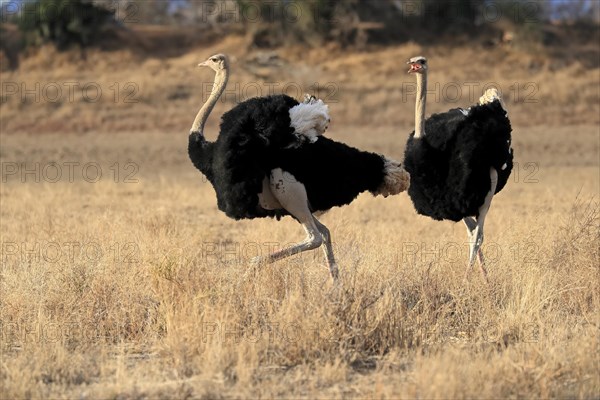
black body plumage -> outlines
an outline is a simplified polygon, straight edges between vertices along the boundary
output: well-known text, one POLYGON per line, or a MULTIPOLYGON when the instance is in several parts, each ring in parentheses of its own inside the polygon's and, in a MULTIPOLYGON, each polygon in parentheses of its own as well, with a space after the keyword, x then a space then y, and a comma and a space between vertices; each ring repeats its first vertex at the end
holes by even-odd
POLYGON ((311 211, 326 211, 333 207, 346 205, 350 203, 361 193, 367 191, 374 193, 384 181, 385 175, 385 162, 383 157, 379 154, 363 151, 325 137, 321 137, 314 143, 305 143, 298 148, 290 149, 285 149, 277 153, 273 167, 278 167, 290 173, 306 187, 307 194, 311 211))
POLYGON ((298 104, 296 100, 286 94, 250 99, 239 104, 223 115, 219 135, 215 143, 208 143, 200 133, 190 133, 188 151, 193 163, 210 181, 216 191, 218 208, 234 219, 281 216, 288 213, 284 210, 266 210, 259 206, 258 195, 262 190, 262 181, 269 176, 272 169, 279 168, 290 173, 305 186, 312 211, 324 211, 334 207, 348 204, 364 191, 375 191, 384 180, 385 174, 384 158, 380 155, 362 151, 321 136, 315 143, 299 142, 291 125, 289 109, 298 104))
POLYGON ((513 166, 513 156, 511 146, 511 128, 510 123, 499 101, 496 100, 488 104, 473 106, 466 115, 458 108, 445 113, 435 114, 425 121, 425 137, 414 139, 414 131, 409 137, 405 152, 404 168, 411 174, 411 183, 408 193, 418 213, 439 220, 459 221, 467 216, 477 216, 491 187, 490 174, 490 166, 498 172, 497 194, 504 187, 508 180, 513 166))

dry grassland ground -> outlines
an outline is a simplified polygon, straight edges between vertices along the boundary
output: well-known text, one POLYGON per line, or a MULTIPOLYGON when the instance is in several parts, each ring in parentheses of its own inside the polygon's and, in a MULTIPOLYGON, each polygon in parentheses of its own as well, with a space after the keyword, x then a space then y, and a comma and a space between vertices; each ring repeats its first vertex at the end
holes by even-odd
MULTIPOLYGON (((214 192, 186 158, 187 132, 198 102, 195 92, 176 109, 166 104, 164 117, 150 102, 113 110, 130 123, 138 121, 144 128, 112 132, 98 120, 110 115, 110 104, 59 106, 56 112, 69 120, 70 133, 40 133, 45 124, 26 115, 43 116, 48 103, 37 107, 8 100, 2 106, 1 258, 0 283, 1 342, 0 387, 3 398, 466 398, 598 398, 600 394, 599 341, 599 139, 596 71, 581 73, 593 82, 587 101, 571 105, 584 116, 579 125, 556 125, 554 115, 540 115, 544 105, 559 113, 545 96, 528 114, 517 102, 509 105, 514 125, 515 170, 509 184, 494 200, 485 230, 490 285, 486 287, 476 269, 467 282, 462 281, 467 255, 466 232, 462 224, 436 222, 416 214, 406 194, 383 199, 364 194, 348 207, 334 209, 320 218, 331 230, 341 271, 341 287, 332 288, 322 252, 314 251, 255 269, 248 267, 249 258, 303 237, 302 229, 291 218, 233 222, 217 210, 214 192), (153 124, 177 127, 162 134, 153 124), (99 124, 87 133, 76 125, 99 124)), ((407 113, 404 125, 366 121, 362 127, 336 120, 330 137, 400 159, 410 126, 412 97, 407 104, 373 98, 379 114, 396 118, 395 104, 407 113)), ((111 71, 102 66, 80 74, 106 73, 106 83, 123 73, 159 86, 168 84, 130 65, 127 70, 111 71)), ((350 116, 370 104, 354 101, 350 91, 331 110, 350 116)), ((170 69, 184 87, 192 72, 170 69)), ((369 79, 359 73, 361 96, 368 96, 369 79)), ((45 73, 35 69, 22 79, 30 83, 45 73)), ((201 58, 195 53, 178 62, 187 65, 201 58)), ((393 50, 407 58, 418 49, 393 50)), ((158 60, 155 74, 167 74, 158 60)), ((208 137, 215 137, 216 127, 212 121, 208 137)), ((454 105, 432 103, 433 110, 454 105)), ((540 80, 540 91, 553 92, 540 80)), ((120 126, 118 121, 105 120, 106 125, 120 126)), ((230 105, 220 104, 216 116, 230 105)), ((455 79, 467 79, 457 69, 455 79)), ((579 79, 572 86, 585 87, 579 79)))

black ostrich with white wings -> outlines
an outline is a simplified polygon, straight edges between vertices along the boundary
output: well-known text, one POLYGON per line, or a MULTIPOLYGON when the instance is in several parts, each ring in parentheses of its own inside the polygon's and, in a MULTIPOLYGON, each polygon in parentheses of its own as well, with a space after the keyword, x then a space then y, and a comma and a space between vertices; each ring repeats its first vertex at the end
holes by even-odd
POLYGON ((219 135, 215 142, 208 142, 204 135, 204 125, 211 111, 225 88, 229 75, 228 58, 218 53, 199 65, 211 67, 216 74, 212 92, 209 98, 199 111, 190 132, 188 150, 192 162, 210 181, 217 195, 217 207, 233 219, 292 216, 302 224, 307 234, 304 241, 264 257, 254 258, 255 263, 275 261, 323 245, 332 277, 336 280, 338 273, 328 229, 315 218, 313 213, 348 204, 364 191, 386 196, 400 193, 408 188, 409 176, 399 163, 376 153, 365 152, 321 136, 329 124, 328 107, 320 100, 308 97, 302 104, 285 94, 250 99, 239 104, 223 115, 219 135))
POLYGON ((469 236, 470 254, 467 272, 472 266, 477 255, 483 276, 487 281, 482 251, 484 221, 490 207, 493 196, 506 185, 513 166, 513 152, 511 146, 511 126, 501 99, 496 89, 488 89, 477 104, 468 109, 453 109, 445 113, 435 114, 425 121, 425 110, 428 66, 425 57, 414 57, 407 63, 411 65, 409 72, 417 75, 417 90, 415 130, 410 136, 406 145, 404 165, 411 177, 411 184, 408 193, 418 213, 439 220, 464 221, 469 236))

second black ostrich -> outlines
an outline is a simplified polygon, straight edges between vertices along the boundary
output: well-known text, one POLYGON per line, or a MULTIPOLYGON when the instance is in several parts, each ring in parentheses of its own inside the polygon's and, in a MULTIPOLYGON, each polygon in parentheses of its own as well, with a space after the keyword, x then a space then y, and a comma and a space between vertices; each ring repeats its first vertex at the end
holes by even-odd
POLYGON ((218 53, 199 65, 211 67, 217 74, 210 97, 197 114, 189 136, 188 152, 193 163, 209 180, 216 192, 218 208, 234 219, 291 216, 301 223, 307 234, 305 240, 264 257, 255 258, 253 263, 272 262, 323 245, 331 275, 335 280, 338 275, 329 230, 314 217, 313 213, 348 204, 365 190, 375 195, 395 195, 407 189, 410 177, 400 163, 375 153, 365 152, 321 136, 329 124, 327 106, 320 100, 309 98, 302 103, 284 95, 253 98, 239 104, 222 116, 220 135, 215 142, 208 142, 204 135, 204 125, 211 111, 225 88, 229 74, 227 56, 218 53))
POLYGON ((404 164, 411 177, 411 183, 408 193, 418 213, 439 220, 463 221, 466 225, 469 239, 470 251, 467 273, 471 268, 477 254, 482 274, 487 282, 482 251, 484 221, 489 210, 493 196, 503 189, 510 175, 513 164, 513 152, 511 146, 511 126, 497 89, 488 89, 480 99, 479 104, 467 109, 453 109, 445 113, 435 114, 425 121, 428 64, 424 57, 414 57, 409 60, 409 72, 417 75, 417 89, 415 131, 409 138, 406 147, 404 164))

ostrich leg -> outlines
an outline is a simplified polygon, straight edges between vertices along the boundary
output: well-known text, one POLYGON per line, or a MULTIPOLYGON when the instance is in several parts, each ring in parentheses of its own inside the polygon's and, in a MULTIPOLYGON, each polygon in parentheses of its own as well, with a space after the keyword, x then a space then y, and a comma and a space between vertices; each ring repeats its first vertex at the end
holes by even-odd
POLYGON ((483 231, 485 218, 489 210, 493 196, 494 196, 498 180, 498 176, 497 172, 494 168, 490 168, 490 190, 486 196, 484 203, 479 209, 479 215, 476 219, 476 223, 472 218, 468 217, 463 219, 468 231, 470 246, 470 252, 469 263, 466 272, 466 277, 474 264, 476 253, 478 256, 480 269, 486 282, 488 282, 487 273, 484 267, 484 261, 481 246, 484 239, 484 235, 483 231))
POLYGON ((332 245, 331 239, 331 235, 329 229, 314 217, 313 217, 322 236, 324 241, 324 245, 323 249, 327 260, 329 269, 333 279, 337 280, 339 274, 337 265, 335 261, 332 245))
MULTIPOLYGON (((470 245, 470 257, 469 262, 465 276, 466 280, 472 266, 474 262, 473 256, 471 252, 472 244, 474 241, 474 231, 477 226, 477 222, 475 218, 471 217, 466 217, 462 220, 465 224, 467 229, 467 233, 470 245)), ((484 260, 483 254, 481 246, 477 252, 480 269, 485 279, 487 275, 484 265, 485 265, 484 260)))
POLYGON ((309 208, 306 190, 303 184, 299 182, 290 174, 278 168, 271 171, 270 184, 270 190, 281 206, 293 216, 301 223, 307 234, 306 238, 302 242, 277 251, 265 257, 257 257, 253 259, 253 263, 259 263, 266 262, 270 263, 295 254, 320 247, 324 242, 325 246, 324 250, 327 257, 330 272, 334 280, 338 278, 338 269, 334 259, 330 236, 328 229, 313 216, 309 208))

